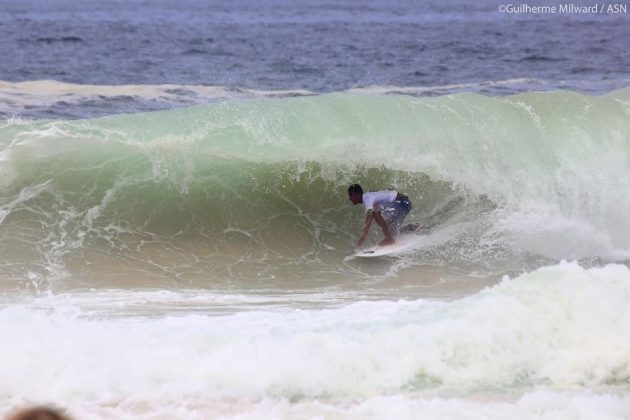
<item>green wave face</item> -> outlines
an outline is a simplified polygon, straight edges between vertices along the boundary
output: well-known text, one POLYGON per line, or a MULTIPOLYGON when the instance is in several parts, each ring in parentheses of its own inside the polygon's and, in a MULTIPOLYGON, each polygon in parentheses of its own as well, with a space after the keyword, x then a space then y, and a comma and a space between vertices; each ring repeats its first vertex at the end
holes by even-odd
MULTIPOLYGON (((333 281, 350 276, 383 275, 391 264, 358 265, 342 261, 351 252, 362 227, 363 211, 347 201, 346 188, 357 181, 367 189, 394 188, 409 195, 415 207, 408 219, 435 226, 432 244, 408 257, 410 264, 465 264, 492 270, 509 262, 516 267, 542 259, 581 258, 628 259, 630 255, 630 187, 630 90, 622 90, 597 98, 566 91, 498 97, 464 94, 425 99, 408 97, 337 94, 308 97, 227 102, 192 108, 78 121, 2 121, 0 128, 0 282, 41 284, 71 278, 86 284, 165 281, 176 282, 293 281, 298 277, 333 281)), ((380 234, 373 228, 373 241, 380 234)))

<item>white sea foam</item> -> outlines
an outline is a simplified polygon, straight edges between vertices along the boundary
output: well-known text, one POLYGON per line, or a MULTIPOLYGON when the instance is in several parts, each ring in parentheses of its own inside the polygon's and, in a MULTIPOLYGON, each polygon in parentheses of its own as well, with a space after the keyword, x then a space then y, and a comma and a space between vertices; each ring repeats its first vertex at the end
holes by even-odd
POLYGON ((562 263, 504 281, 469 298, 451 302, 407 301, 360 302, 328 309, 259 309, 220 316, 203 314, 165 315, 112 317, 112 312, 84 311, 69 301, 47 309, 27 303, 7 304, 0 312, 0 369, 2 406, 11 407, 27 401, 56 403, 93 416, 105 406, 114 410, 141 410, 130 417, 167 410, 174 417, 183 418, 214 410, 224 416, 295 418, 305 414, 381 418, 381 413, 399 411, 404 419, 428 409, 429 418, 454 418, 459 408, 497 419, 512 411, 525 420, 539 414, 544 418, 587 418, 598 408, 605 418, 619 418, 630 403, 624 393, 630 380, 630 269, 619 264, 586 270, 575 263, 562 263))
POLYGON ((114 98, 125 97, 165 104, 171 106, 192 105, 230 99, 258 97, 276 97, 313 95, 310 91, 297 89, 291 90, 268 91, 249 89, 235 89, 219 86, 162 84, 158 85, 91 85, 75 84, 51 80, 37 80, 39 81, 16 82, 0 81, 0 112, 12 115, 26 107, 51 107, 58 103, 75 104, 90 100, 105 100, 114 98))
POLYGON ((153 419, 157 418, 178 419, 229 419, 240 420, 299 419, 414 420, 418 419, 435 420, 455 419, 460 420, 496 419, 535 420, 625 420, 630 409, 630 398, 624 395, 600 394, 589 392, 561 392, 546 390, 537 390, 526 394, 519 398, 498 398, 483 394, 468 398, 445 398, 398 395, 372 397, 365 400, 355 401, 301 401, 293 403, 283 399, 266 399, 262 401, 237 400, 213 402, 202 400, 170 401, 162 400, 158 403, 151 401, 131 400, 120 403, 114 402, 98 405, 78 404, 71 407, 70 412, 78 418, 98 419, 103 418, 153 419))

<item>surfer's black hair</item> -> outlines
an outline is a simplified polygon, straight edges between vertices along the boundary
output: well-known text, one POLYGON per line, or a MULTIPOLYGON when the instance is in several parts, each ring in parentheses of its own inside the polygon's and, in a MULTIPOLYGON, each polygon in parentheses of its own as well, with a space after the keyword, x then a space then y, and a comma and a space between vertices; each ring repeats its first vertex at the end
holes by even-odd
POLYGON ((362 187, 358 184, 353 184, 348 188, 348 192, 349 194, 354 193, 358 193, 362 194, 363 192, 363 191, 362 187))

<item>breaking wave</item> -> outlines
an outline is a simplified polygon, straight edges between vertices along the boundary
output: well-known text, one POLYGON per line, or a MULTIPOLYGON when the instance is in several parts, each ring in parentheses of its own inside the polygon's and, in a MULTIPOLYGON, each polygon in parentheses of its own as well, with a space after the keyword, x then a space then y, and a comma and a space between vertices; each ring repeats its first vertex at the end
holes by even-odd
POLYGON ((0 261, 3 281, 40 281, 69 277, 86 279, 147 274, 170 279, 296 278, 316 272, 323 276, 346 276, 354 271, 342 258, 351 252, 362 223, 361 210, 350 206, 345 193, 348 183, 359 182, 367 189, 395 188, 408 194, 415 206, 409 218, 434 229, 428 245, 409 257, 408 264, 466 264, 492 270, 497 267, 517 269, 560 259, 623 261, 630 257, 630 188, 630 89, 599 96, 588 96, 568 91, 489 97, 477 94, 457 94, 433 98, 345 93, 302 97, 235 100, 189 108, 70 121, 41 121, 4 120, 0 124, 0 261))

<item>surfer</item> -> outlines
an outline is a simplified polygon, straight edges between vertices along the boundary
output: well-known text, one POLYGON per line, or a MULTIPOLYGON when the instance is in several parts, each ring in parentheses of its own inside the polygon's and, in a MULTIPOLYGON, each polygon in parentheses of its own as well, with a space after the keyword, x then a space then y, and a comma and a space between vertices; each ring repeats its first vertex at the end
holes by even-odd
POLYGON ((349 199, 354 205, 362 203, 366 210, 365 226, 361 237, 358 242, 358 246, 361 246, 367 237, 372 220, 375 220, 377 224, 381 227, 386 238, 379 243, 380 246, 393 244, 397 235, 401 232, 413 231, 418 228, 418 225, 411 224, 399 229, 404 219, 411 210, 412 205, 407 195, 398 192, 393 190, 383 190, 364 193, 362 187, 358 184, 353 184, 348 189, 348 195, 349 199))

